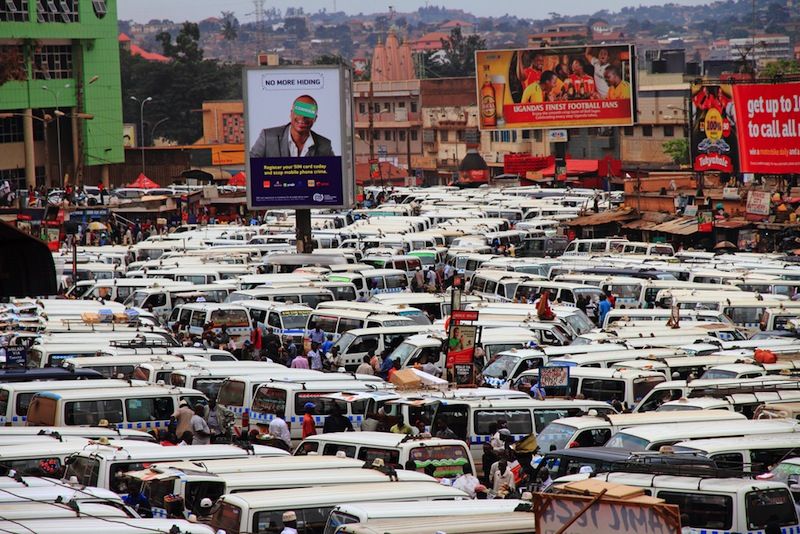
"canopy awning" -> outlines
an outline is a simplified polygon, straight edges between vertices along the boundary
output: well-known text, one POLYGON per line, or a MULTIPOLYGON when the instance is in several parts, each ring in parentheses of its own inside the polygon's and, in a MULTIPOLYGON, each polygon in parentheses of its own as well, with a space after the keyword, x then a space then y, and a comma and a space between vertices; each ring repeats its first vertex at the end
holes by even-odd
POLYGON ((575 218, 567 222, 567 226, 594 226, 617 222, 628 221, 636 218, 637 214, 634 208, 625 208, 616 210, 602 212, 575 218))
POLYGON ((677 235, 690 235, 698 232, 698 225, 696 217, 681 217, 655 226, 650 229, 652 231, 677 235))
POLYGON ((128 187, 132 188, 149 189, 153 189, 161 187, 155 182, 150 179, 141 172, 136 179, 132 183, 128 184, 128 187))

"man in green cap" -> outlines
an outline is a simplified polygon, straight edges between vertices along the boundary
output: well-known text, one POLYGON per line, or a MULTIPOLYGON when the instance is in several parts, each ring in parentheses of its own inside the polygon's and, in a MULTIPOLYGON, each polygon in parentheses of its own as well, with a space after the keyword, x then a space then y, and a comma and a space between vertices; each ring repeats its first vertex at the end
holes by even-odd
POLYGON ((318 134, 311 129, 316 121, 318 108, 315 99, 308 95, 303 95, 294 100, 290 114, 290 123, 280 126, 263 129, 250 151, 249 157, 253 158, 334 156, 331 141, 327 138, 318 134))

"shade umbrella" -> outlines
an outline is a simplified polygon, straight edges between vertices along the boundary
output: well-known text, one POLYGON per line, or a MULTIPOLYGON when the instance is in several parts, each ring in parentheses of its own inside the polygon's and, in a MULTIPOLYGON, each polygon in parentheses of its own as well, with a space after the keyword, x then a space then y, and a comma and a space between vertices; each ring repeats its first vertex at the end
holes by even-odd
POLYGON ((239 172, 230 178, 228 182, 228 186, 239 186, 243 187, 246 183, 246 176, 244 172, 239 172))
POLYGON ((107 230, 107 228, 105 224, 101 222, 97 221, 94 221, 88 224, 88 230, 93 231, 103 231, 107 230))
POLYGON ((142 173, 140 173, 135 181, 129 184, 128 183, 128 187, 133 188, 147 189, 151 189, 158 188, 159 185, 147 177, 142 173))
POLYGON ((738 247, 736 245, 729 241, 722 241, 718 243, 714 246, 714 250, 738 250, 738 247))

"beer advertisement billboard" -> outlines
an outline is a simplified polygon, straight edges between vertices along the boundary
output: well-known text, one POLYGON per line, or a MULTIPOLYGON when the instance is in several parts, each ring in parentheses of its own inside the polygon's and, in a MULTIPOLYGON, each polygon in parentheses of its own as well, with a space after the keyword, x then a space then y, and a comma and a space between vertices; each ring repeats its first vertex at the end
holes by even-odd
POLYGON ((634 124, 635 108, 634 51, 631 45, 601 45, 603 46, 538 48, 502 50, 481 50, 476 52, 476 78, 480 117, 479 125, 482 130, 559 128, 569 127, 626 126, 634 124))
POLYGON ((244 69, 246 144, 247 197, 249 209, 284 208, 348 208, 352 203, 354 193, 352 131, 351 72, 342 66, 315 66, 311 67, 264 67, 244 69))
POLYGON ((733 96, 738 123, 739 159, 741 171, 745 173, 785 174, 800 173, 800 82, 772 84, 738 84, 733 87, 733 96))
POLYGON ((737 171, 738 161, 738 147, 736 131, 736 115, 734 111, 732 85, 696 83, 691 86, 690 116, 691 120, 691 154, 694 170, 699 172, 714 171, 733 173, 737 171))

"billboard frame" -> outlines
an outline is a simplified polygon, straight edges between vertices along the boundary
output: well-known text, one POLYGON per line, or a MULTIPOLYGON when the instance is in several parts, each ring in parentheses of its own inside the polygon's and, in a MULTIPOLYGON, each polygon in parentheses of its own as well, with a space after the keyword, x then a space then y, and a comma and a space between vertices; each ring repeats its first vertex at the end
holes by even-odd
POLYGON ((354 121, 352 100, 353 92, 352 82, 353 78, 351 69, 345 65, 291 65, 269 66, 243 66, 242 71, 243 107, 245 122, 245 161, 247 210, 252 211, 263 211, 271 209, 293 209, 297 210, 316 209, 349 209, 354 205, 355 197, 355 181, 354 121), (340 155, 341 161, 342 203, 336 204, 297 204, 289 205, 283 204, 254 206, 251 187, 252 180, 249 150, 254 140, 251 136, 253 126, 248 118, 248 76, 250 72, 289 71, 303 71, 315 70, 326 71, 339 71, 339 88, 340 110, 339 117, 342 155, 340 155))
POLYGON ((478 129, 482 132, 506 131, 515 130, 539 130, 562 129, 627 127, 637 125, 638 109, 638 83, 636 45, 632 43, 606 43, 597 45, 588 44, 584 45, 570 45, 551 47, 531 47, 517 48, 483 49, 474 51, 476 94, 478 106, 478 129), (480 66, 479 55, 487 53, 499 53, 542 50, 550 53, 562 50, 570 50, 605 47, 624 47, 628 48, 630 77, 627 81, 630 85, 630 117, 629 122, 622 124, 584 123, 567 121, 561 124, 550 124, 543 126, 537 126, 528 124, 512 125, 507 124, 503 127, 483 127, 481 120, 481 77, 478 71, 480 66))

